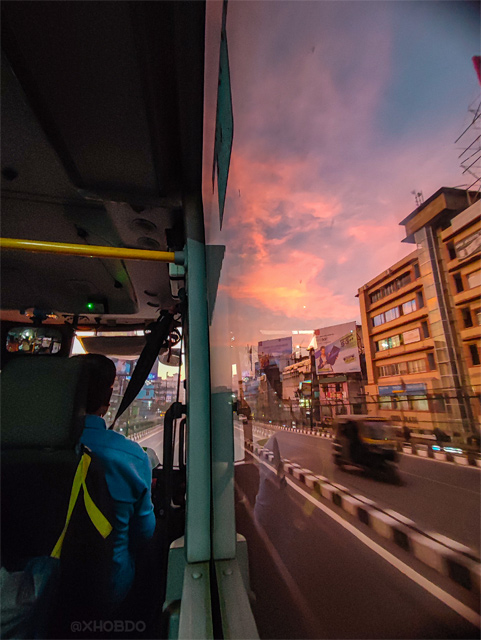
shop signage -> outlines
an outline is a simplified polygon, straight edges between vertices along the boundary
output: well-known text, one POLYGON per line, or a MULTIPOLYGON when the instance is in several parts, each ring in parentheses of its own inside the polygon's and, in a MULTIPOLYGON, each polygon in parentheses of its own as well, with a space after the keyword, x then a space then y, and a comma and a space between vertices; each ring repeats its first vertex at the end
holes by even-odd
POLYGON ((422 383, 410 383, 412 384, 407 384, 383 386, 378 386, 378 392, 380 396, 389 396, 398 394, 409 395, 426 395, 426 384, 422 383))
POLYGON ((396 393, 400 393, 401 395, 404 391, 404 389, 403 385, 391 385, 387 386, 380 386, 378 387, 379 391, 379 395, 384 396, 388 396, 393 395, 396 393))
POLYGON ((426 384, 422 383, 413 383, 411 384, 406 384, 405 387, 405 394, 408 395, 425 395, 426 393, 426 384))

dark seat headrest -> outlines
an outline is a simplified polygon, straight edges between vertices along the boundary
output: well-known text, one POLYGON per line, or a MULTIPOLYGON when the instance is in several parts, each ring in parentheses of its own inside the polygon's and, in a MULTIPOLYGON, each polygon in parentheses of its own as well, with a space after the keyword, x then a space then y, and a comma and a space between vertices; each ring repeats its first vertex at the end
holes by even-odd
POLYGON ((1 399, 1 444, 3 449, 73 449, 78 442, 83 429, 87 388, 87 373, 83 362, 77 358, 63 358, 48 356, 25 356, 9 362, 0 375, 1 399))

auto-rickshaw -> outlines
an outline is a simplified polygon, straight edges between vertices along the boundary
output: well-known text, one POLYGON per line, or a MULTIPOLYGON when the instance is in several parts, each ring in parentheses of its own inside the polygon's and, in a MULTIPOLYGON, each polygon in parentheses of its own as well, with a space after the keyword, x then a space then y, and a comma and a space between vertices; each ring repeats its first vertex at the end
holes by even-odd
POLYGON ((368 415, 344 415, 336 418, 334 425, 333 456, 335 464, 341 469, 346 465, 357 467, 369 472, 385 475, 394 479, 398 479, 396 463, 400 460, 397 450, 397 442, 394 427, 383 419, 368 415))

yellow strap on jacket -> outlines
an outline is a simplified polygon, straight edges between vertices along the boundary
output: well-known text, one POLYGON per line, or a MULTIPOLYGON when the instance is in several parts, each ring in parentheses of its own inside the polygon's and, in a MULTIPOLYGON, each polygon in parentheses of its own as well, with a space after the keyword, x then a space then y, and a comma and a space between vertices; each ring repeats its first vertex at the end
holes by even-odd
POLYGON ((67 514, 65 524, 62 532, 51 554, 52 558, 60 558, 62 547, 72 514, 82 487, 83 491, 84 504, 88 515, 91 521, 103 538, 107 538, 113 529, 110 523, 95 504, 88 491, 86 484, 86 479, 91 461, 91 457, 86 453, 84 453, 78 465, 74 478, 71 491, 67 514))

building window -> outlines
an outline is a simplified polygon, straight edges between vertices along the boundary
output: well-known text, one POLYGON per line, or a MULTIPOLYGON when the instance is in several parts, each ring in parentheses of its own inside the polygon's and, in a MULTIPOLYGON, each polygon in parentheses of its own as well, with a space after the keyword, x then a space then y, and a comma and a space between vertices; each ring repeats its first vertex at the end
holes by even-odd
POLYGON ((372 318, 373 326, 376 327, 391 321, 400 317, 400 308, 397 306, 390 309, 383 313, 377 315, 372 318))
POLYGON ((390 348, 394 348, 400 346, 401 344, 401 336, 397 335, 390 338, 389 338, 391 346, 390 347, 390 348))
POLYGON ((420 278, 420 272, 419 263, 417 262, 415 262, 413 266, 414 272, 414 276, 416 279, 420 278))
POLYGON ((397 395, 394 397, 395 407, 398 410, 409 410, 410 408, 408 397, 409 396, 403 395, 397 395))
POLYGON ((409 374, 426 372, 426 360, 424 359, 418 359, 420 360, 415 360, 407 362, 409 374))
POLYGON ((473 326, 473 322, 470 310, 469 308, 464 308, 460 311, 462 311, 463 322, 464 328, 469 328, 473 326))
POLYGON ((387 365, 384 365, 379 367, 379 377, 386 377, 396 375, 398 374, 397 364, 391 364, 387 365))
POLYGON ((456 252, 455 249, 454 244, 453 242, 449 242, 447 245, 448 253, 449 251, 449 256, 450 260, 453 260, 457 258, 456 252))
POLYGON ((379 396, 379 409, 384 410, 389 410, 393 409, 392 397, 388 396, 379 396))
POLYGON ((411 396, 410 401, 411 409, 419 411, 429 411, 429 404, 428 400, 426 396, 411 396))
POLYGON ((399 375, 404 375, 408 373, 408 363, 406 362, 400 362, 402 363, 398 363, 398 371, 399 375))
POLYGON ((416 302, 414 299, 403 303, 402 307, 402 311, 403 315, 406 315, 413 312, 417 310, 417 307, 416 302))
POLYGON ((434 354, 431 352, 430 351, 427 355, 429 368, 431 371, 436 369, 434 354))
POLYGON ((411 276, 409 272, 406 273, 397 278, 385 286, 373 292, 370 296, 371 303, 373 303, 400 289, 411 282, 411 276))
POLYGON ((400 346, 401 342, 400 336, 396 335, 379 341, 376 343, 378 351, 386 350, 400 346))
POLYGON ((378 403, 379 409, 384 410, 420 411, 430 411, 429 401, 426 395, 411 396, 402 394, 397 394, 394 396, 378 396, 378 403))
POLYGON ((464 290, 462 279, 460 274, 459 273, 454 275, 454 281, 456 289, 456 292, 459 293, 463 292, 464 290))
POLYGON ((416 294, 416 298, 417 306, 418 309, 422 308, 424 305, 424 300, 423 293, 422 291, 418 291, 416 294))
POLYGON ((469 347, 471 357, 472 365, 475 366, 480 365, 480 359, 479 352, 478 348, 476 344, 470 344, 469 347))
POLYGON ((382 324, 384 324, 385 320, 384 319, 384 315, 383 313, 373 317, 373 326, 376 327, 382 324))
POLYGON ((429 330, 429 326, 427 321, 422 321, 421 326, 423 334, 423 338, 429 338, 430 336, 429 330))
POLYGON ((422 373, 427 371, 426 359, 420 359, 418 360, 408 361, 383 365, 379 366, 379 377, 385 377, 399 375, 404 375, 416 373, 422 373))
POLYGON ((446 412, 446 406, 445 401, 443 396, 433 396, 431 400, 431 410, 435 413, 442 413, 446 412))
POLYGON ((400 312, 399 307, 395 307, 385 312, 385 321, 386 323, 400 317, 400 312))
POLYGON ((473 288, 477 286, 481 286, 481 270, 477 270, 467 275, 468 288, 473 288))
POLYGON ((474 315, 477 326, 481 326, 481 309, 478 309, 474 311, 474 315))

